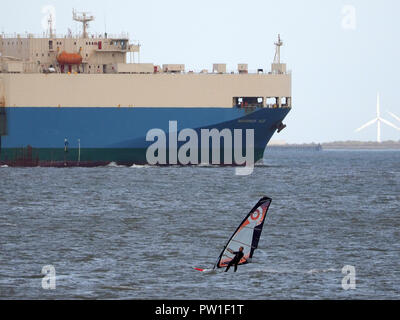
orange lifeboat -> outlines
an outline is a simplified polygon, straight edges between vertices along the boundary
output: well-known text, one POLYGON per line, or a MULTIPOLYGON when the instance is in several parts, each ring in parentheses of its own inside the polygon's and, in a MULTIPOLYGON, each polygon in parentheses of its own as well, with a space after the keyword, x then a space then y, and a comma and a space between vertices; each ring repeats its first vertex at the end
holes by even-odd
POLYGON ((66 51, 62 51, 57 57, 57 62, 61 65, 80 65, 82 62, 82 56, 78 53, 67 53, 66 51))

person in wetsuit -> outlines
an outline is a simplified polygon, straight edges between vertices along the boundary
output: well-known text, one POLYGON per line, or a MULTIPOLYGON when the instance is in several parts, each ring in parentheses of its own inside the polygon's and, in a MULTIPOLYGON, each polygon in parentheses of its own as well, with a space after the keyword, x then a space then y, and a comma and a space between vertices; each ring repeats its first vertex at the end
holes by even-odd
POLYGON ((234 258, 229 262, 225 271, 226 273, 233 264, 234 266, 234 272, 238 271, 237 270, 237 267, 241 259, 243 258, 244 254, 243 252, 244 248, 240 246, 239 251, 235 252, 232 250, 228 248, 227 249, 230 253, 235 254, 234 258))

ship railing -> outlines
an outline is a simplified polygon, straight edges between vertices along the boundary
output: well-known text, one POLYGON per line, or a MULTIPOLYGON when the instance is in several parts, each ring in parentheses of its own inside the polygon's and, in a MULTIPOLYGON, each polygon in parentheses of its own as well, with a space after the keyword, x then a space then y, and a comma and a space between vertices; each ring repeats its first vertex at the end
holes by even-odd
MULTIPOLYGON (((44 32, 45 33, 39 34, 29 33, 25 32, 27 33, 20 33, 6 34, 4 33, 0 34, 3 39, 19 39, 19 38, 23 39, 27 38, 32 39, 36 39, 49 38, 49 34, 44 32)), ((67 38, 77 39, 81 37, 79 35, 71 34, 67 35, 63 34, 53 34, 52 39, 58 38, 56 39, 67 38)))
POLYGON ((265 104, 267 105, 263 106, 264 108, 273 109, 289 109, 293 108, 291 106, 286 104, 284 105, 273 105, 265 104))
MULTIPOLYGON (((49 38, 49 34, 45 32, 41 34, 36 34, 30 33, 24 32, 26 33, 14 33, 8 34, 4 33, 0 33, 0 37, 4 39, 10 39, 29 38, 38 39, 45 38, 49 38)), ((113 39, 129 39, 129 33, 112 34, 98 33, 92 33, 94 34, 89 34, 89 38, 96 39, 106 39, 104 38, 113 39)), ((80 34, 74 34, 70 33, 68 34, 53 34, 52 39, 79 39, 83 36, 80 34)), ((139 42, 137 41, 131 41, 134 44, 139 42)))
MULTIPOLYGON (((196 69, 186 68, 186 70, 181 73, 190 74, 212 74, 216 75, 227 74, 238 74, 242 75, 249 74, 253 74, 274 75, 279 75, 268 71, 264 71, 263 69, 251 69, 246 72, 240 72, 237 70, 229 70, 224 73, 217 72, 213 72, 207 69, 196 69)), ((279 74, 280 75, 287 75, 292 74, 290 70, 279 74)))
POLYGON ((287 105, 282 105, 280 106, 275 104, 275 105, 268 104, 264 105, 261 103, 253 103, 251 104, 244 105, 242 104, 234 104, 233 107, 238 108, 246 109, 253 108, 261 108, 276 109, 280 109, 291 108, 291 106, 287 105))

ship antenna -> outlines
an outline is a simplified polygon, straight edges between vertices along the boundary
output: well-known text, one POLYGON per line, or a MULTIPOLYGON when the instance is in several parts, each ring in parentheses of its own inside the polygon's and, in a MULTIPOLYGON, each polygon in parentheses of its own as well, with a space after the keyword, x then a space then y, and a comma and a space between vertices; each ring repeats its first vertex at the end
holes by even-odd
POLYGON ((48 21, 49 37, 49 38, 53 38, 54 34, 53 36, 53 18, 51 13, 50 13, 48 21))
POLYGON ((280 34, 278 34, 278 42, 275 42, 276 50, 274 59, 274 63, 276 64, 280 64, 280 48, 283 44, 282 40, 281 42, 280 34))
POLYGON ((103 34, 105 34, 105 38, 107 38, 107 28, 106 17, 106 13, 104 13, 104 27, 105 31, 104 29, 105 33, 103 34))
POLYGON ((86 12, 83 12, 79 13, 74 10, 76 9, 73 9, 73 20, 78 21, 76 22, 81 22, 83 27, 82 38, 88 38, 88 32, 87 34, 88 24, 89 22, 94 20, 95 18, 95 17, 91 15, 92 16, 86 15, 90 13, 86 12))

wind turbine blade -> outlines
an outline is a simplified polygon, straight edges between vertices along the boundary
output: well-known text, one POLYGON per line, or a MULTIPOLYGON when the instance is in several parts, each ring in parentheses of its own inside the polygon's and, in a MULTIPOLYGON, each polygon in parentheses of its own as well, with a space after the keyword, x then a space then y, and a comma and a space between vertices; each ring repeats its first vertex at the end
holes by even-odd
POLYGON ((377 118, 381 117, 380 116, 380 96, 378 91, 377 96, 377 118))
POLYGON ((397 120, 400 121, 400 117, 399 117, 396 115, 388 111, 387 111, 389 114, 397 120))
POLYGON ((371 125, 375 123, 378 119, 379 118, 376 118, 368 122, 361 127, 355 130, 355 132, 358 132, 371 125))
POLYGON ((381 121, 386 124, 400 131, 400 128, 399 128, 390 122, 384 119, 380 118, 380 122, 381 121))

